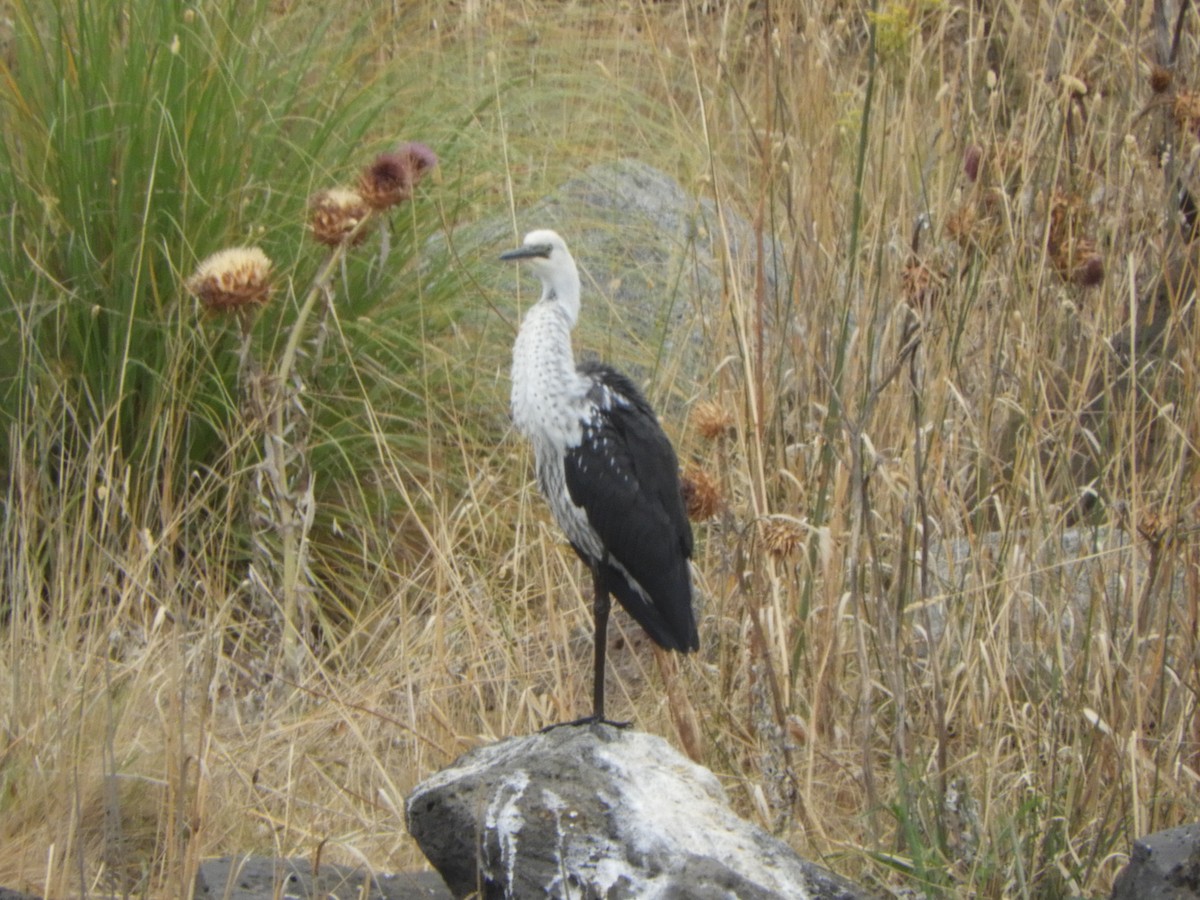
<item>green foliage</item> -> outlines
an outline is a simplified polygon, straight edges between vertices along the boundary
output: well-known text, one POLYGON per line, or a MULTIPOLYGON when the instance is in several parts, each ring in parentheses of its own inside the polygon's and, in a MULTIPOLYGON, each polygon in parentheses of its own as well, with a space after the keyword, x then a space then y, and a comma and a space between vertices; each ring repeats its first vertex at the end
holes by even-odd
POLYGON ((889 59, 903 56, 909 52, 911 42, 926 22, 942 10, 944 0, 887 0, 879 10, 868 13, 868 19, 875 28, 879 54, 889 59))
MULTIPOLYGON (((7 126, 0 138, 0 224, 9 238, 0 249, 0 428, 0 463, 37 460, 44 485, 76 480, 79 460, 99 453, 118 478, 124 471, 129 522, 172 536, 222 515, 235 517, 234 544, 205 551, 229 560, 229 585, 245 577, 247 481, 262 448, 258 426, 239 394, 237 321, 203 312, 182 285, 200 259, 228 246, 259 245, 274 263, 275 297, 255 320, 250 352, 269 373, 288 338, 299 300, 327 253, 305 237, 306 202, 313 190, 352 180, 379 148, 374 134, 396 126, 387 120, 396 85, 382 83, 368 23, 276 21, 268 3, 219 0, 194 5, 158 0, 108 0, 62 5, 46 0, 17 0, 10 53, 0 70, 0 102, 7 126), (216 490, 201 503, 172 502, 216 490)), ((317 522, 333 523, 350 507, 369 510, 377 490, 364 487, 383 452, 413 452, 423 431, 410 423, 426 399, 422 378, 425 335, 445 326, 455 282, 445 277, 434 290, 421 287, 420 251, 440 219, 423 188, 416 199, 341 263, 331 288, 336 310, 320 360, 311 357, 313 326, 300 335, 300 368, 312 429, 310 455, 323 496, 317 522), (382 432, 364 410, 374 403, 396 417, 382 432)), ((437 143, 410 107, 403 126, 411 136, 437 143)))
POLYGON ((347 55, 331 60, 317 28, 305 44, 285 46, 272 42, 267 3, 212 2, 196 6, 157 0, 106 0, 65 5, 37 0, 18 0, 11 51, 0 84, 6 127, 0 142, 0 186, 8 199, 0 213, 8 240, 0 254, 0 420, 7 429, 20 418, 22 406, 59 402, 69 411, 73 434, 63 434, 64 450, 89 446, 103 434, 139 472, 169 460, 209 461, 233 410, 229 355, 211 352, 179 285, 197 258, 230 243, 259 243, 284 271, 296 258, 302 207, 314 169, 339 167, 359 146, 373 110, 350 86, 360 84, 361 61, 347 55))

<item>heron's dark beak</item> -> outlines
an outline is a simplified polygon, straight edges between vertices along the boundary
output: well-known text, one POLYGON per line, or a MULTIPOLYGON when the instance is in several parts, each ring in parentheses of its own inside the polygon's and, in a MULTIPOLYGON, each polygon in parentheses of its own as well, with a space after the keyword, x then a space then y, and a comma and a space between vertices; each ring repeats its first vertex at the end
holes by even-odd
POLYGON ((550 244, 530 244, 506 252, 500 255, 499 259, 504 260, 517 260, 531 258, 547 258, 551 255, 552 248, 550 244))

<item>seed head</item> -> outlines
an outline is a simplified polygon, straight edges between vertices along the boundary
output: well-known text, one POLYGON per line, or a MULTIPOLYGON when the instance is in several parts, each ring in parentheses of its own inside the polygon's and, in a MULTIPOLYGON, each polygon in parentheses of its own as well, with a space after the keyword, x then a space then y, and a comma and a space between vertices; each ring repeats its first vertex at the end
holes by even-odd
POLYGON ((1069 97, 1075 99, 1081 98, 1087 96, 1089 92, 1088 84, 1082 79, 1069 74, 1064 74, 1060 76, 1060 83, 1069 97))
POLYGON ((915 259, 911 259, 905 266, 901 273, 902 288, 906 300, 911 307, 918 310, 935 306, 942 295, 943 280, 927 266, 915 259))
POLYGON ((719 510, 721 503, 721 492, 719 487, 711 476, 704 470, 696 466, 689 466, 681 478, 681 490, 689 520, 700 522, 713 517, 719 510))
POLYGON ((964 171, 969 181, 975 182, 979 177, 983 154, 983 150, 981 146, 977 144, 971 144, 966 149, 964 153, 964 171))
POLYGON ((357 245, 365 239, 367 229, 355 230, 370 211, 361 194, 354 190, 345 188, 333 188, 317 192, 310 198, 308 226, 313 238, 320 243, 332 247, 337 247, 353 235, 352 244, 357 245))
POLYGON ((1104 279, 1104 264, 1103 257, 1097 252, 1087 252, 1076 264, 1071 274, 1072 281, 1083 287, 1093 287, 1099 285, 1104 279))
POLYGON ((968 201, 948 215, 944 228, 944 233, 965 249, 976 248, 983 250, 991 249, 999 236, 999 217, 991 212, 993 190, 984 190, 979 204, 968 201))
POLYGON ((425 144, 418 142, 411 142, 400 145, 397 149, 396 153, 407 158, 410 163, 414 176, 414 184, 420 181, 428 171, 437 166, 438 160, 436 154, 425 144))
POLYGON ((945 225, 945 233, 964 247, 969 246, 973 241, 973 232, 979 217, 978 213, 974 206, 968 203, 951 212, 948 216, 945 225))
POLYGON ((1169 542, 1175 523, 1170 515, 1154 509, 1143 510, 1137 524, 1137 530, 1140 536, 1148 542, 1157 544, 1162 543, 1165 539, 1169 542))
POLYGON ((1063 279, 1085 287, 1091 287, 1099 284, 1104 278, 1104 258, 1098 251, 1095 241, 1080 234, 1087 226, 1088 214, 1086 205, 1080 196, 1056 189, 1051 197, 1046 241, 1050 259, 1063 279))
POLYGON ((709 441, 714 441, 727 436, 733 432, 734 424, 732 416, 726 408, 716 401, 702 401, 697 403, 692 412, 692 421, 701 437, 709 441))
POLYGON ((186 283, 187 290, 199 299, 206 309, 215 312, 244 309, 267 302, 271 289, 270 279, 272 263, 263 251, 257 247, 228 248, 212 255, 203 261, 186 283))
POLYGON ((397 153, 385 153, 379 155, 372 164, 365 169, 360 177, 359 192, 368 206, 375 210, 385 210, 411 197, 414 180, 414 175, 408 158, 397 153))
POLYGON ((803 545, 805 536, 804 531, 800 524, 790 519, 784 518, 770 518, 762 520, 761 528, 764 547, 770 555, 781 559, 791 555, 803 545))
POLYGON ((1188 132, 1195 133, 1200 122, 1200 93, 1181 89, 1175 96, 1172 105, 1172 111, 1178 127, 1188 132))
POLYGON ((1170 69, 1159 65, 1153 65, 1150 72, 1149 79, 1150 86, 1153 92, 1157 94, 1165 93, 1171 86, 1173 79, 1173 75, 1170 69))
POLYGON ((430 148, 421 143, 405 143, 392 152, 380 154, 360 175, 359 192, 369 207, 376 210, 384 210, 411 198, 414 187, 425 174, 437 164, 437 157, 430 148))

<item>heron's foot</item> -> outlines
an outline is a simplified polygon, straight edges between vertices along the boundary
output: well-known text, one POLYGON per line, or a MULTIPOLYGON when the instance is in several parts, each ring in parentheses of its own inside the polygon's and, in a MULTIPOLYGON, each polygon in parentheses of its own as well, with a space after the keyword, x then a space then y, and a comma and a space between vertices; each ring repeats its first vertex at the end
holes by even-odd
POLYGON ((633 723, 629 721, 616 721, 608 719, 598 714, 592 714, 578 719, 549 725, 540 729, 540 733, 545 733, 563 727, 575 727, 601 724, 620 729, 628 729, 633 723))

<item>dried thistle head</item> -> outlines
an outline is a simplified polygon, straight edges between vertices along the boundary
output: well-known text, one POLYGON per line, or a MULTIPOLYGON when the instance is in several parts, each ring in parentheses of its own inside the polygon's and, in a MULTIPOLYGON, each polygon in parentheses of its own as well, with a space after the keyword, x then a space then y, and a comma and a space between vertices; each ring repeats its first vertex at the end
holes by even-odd
POLYGON ((380 154, 361 174, 358 187, 361 195, 368 206, 375 210, 385 210, 410 198, 415 181, 412 165, 407 156, 392 152, 380 154))
POLYGON ((1175 526, 1172 516, 1153 509, 1148 509, 1142 511, 1137 524, 1137 530, 1140 536, 1149 543, 1157 544, 1162 543, 1165 539, 1169 541, 1175 526))
POLYGON ((400 145, 395 151, 381 154, 360 174, 359 192, 369 207, 375 210, 384 210, 410 198, 415 186, 437 163, 437 156, 424 144, 413 142, 400 145))
POLYGON ((1078 234, 1085 224, 1086 206, 1080 196, 1056 190, 1051 198, 1047 239, 1047 249, 1052 263, 1063 279, 1084 287, 1091 287, 1099 284, 1104 278, 1104 260, 1093 240, 1078 234))
POLYGON ((239 247, 219 251, 203 261, 186 283, 187 290, 199 299, 204 308, 213 312, 245 309, 265 303, 269 298, 271 289, 270 276, 273 263, 259 247, 239 247))
POLYGON ((764 546, 767 552, 772 556, 778 559, 787 558, 803 546, 805 538, 804 530, 800 523, 788 518, 778 517, 771 517, 761 521, 760 528, 764 546))
POLYGON ((991 203, 989 199, 994 195, 992 190, 983 191, 980 206, 969 201, 950 213, 946 220, 944 228, 945 234, 965 249, 973 247, 982 250, 987 250, 994 246, 999 235, 998 218, 990 213, 991 203))
POLYGON ((944 287, 944 280, 924 264, 914 258, 907 263, 901 273, 902 288, 906 302, 916 310, 932 308, 940 298, 944 287))
POLYGON ((1173 75, 1170 69, 1156 64, 1151 67, 1149 78, 1149 83, 1151 88, 1154 93, 1159 94, 1165 93, 1171 87, 1173 80, 1173 75))
POLYGON ((951 212, 947 217, 944 228, 945 234, 964 247, 967 247, 974 243, 973 234, 979 215, 973 204, 968 203, 951 212))
POLYGON ((1200 127, 1200 93, 1187 90, 1181 90, 1175 95, 1172 105, 1172 111, 1177 127, 1189 133, 1195 135, 1200 127))
POLYGON ((1053 244, 1050 249, 1051 262, 1063 279, 1083 287, 1094 287, 1103 281, 1105 269, 1103 257, 1098 251, 1094 241, 1083 237, 1070 237, 1065 240, 1053 244))
POLYGON ((1062 242, 1075 232, 1084 216, 1084 204, 1080 196, 1056 188, 1050 197, 1049 210, 1048 243, 1052 246, 1057 242, 1062 242))
POLYGON ((729 435, 734 431, 734 421, 732 415, 723 405, 716 401, 709 400, 697 403, 693 409, 692 414, 693 424, 701 437, 709 441, 714 441, 729 435))
POLYGON ((370 210, 361 194, 357 191, 345 188, 332 188, 317 192, 310 198, 308 206, 308 228, 314 239, 320 243, 332 247, 339 246, 353 235, 352 244, 357 245, 366 238, 366 228, 355 232, 359 225, 369 214, 370 210))
POLYGON ((409 142, 399 146, 395 152, 408 159, 413 175, 414 184, 419 182, 428 172, 437 166, 438 160, 433 150, 423 143, 417 142, 409 142))
POLYGON ((711 518, 719 511, 721 504, 721 491, 714 479, 704 469, 690 465, 681 477, 681 491, 689 519, 698 522, 711 518))
POLYGON ((1098 285, 1103 281, 1105 272, 1103 257, 1095 249, 1095 242, 1088 240, 1079 240, 1076 249, 1076 260, 1071 272, 1071 281, 1083 287, 1093 287, 1098 285))
POLYGON ((969 144, 964 153, 963 163, 964 167, 964 172, 969 181, 976 182, 978 179, 983 158, 983 148, 977 144, 969 144))

